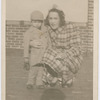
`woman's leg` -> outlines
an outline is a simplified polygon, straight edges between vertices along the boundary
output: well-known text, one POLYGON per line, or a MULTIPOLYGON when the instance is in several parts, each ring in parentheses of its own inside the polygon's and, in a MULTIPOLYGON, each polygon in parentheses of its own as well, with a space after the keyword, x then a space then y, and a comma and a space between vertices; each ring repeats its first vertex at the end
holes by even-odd
POLYGON ((48 73, 52 76, 52 80, 51 80, 50 84, 52 87, 55 86, 58 79, 57 76, 58 78, 58 73, 53 70, 49 65, 45 64, 45 66, 47 70, 48 73))
POLYGON ((48 73, 52 75, 54 77, 58 77, 58 73, 53 70, 49 65, 45 64, 45 68, 47 69, 48 73))

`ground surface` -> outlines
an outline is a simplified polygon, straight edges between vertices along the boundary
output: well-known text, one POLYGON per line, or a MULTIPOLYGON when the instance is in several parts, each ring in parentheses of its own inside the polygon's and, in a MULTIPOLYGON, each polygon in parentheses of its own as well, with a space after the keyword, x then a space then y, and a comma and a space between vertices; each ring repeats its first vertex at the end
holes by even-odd
MULTIPOLYGON (((27 71, 23 70, 23 50, 9 49, 7 49, 7 53, 5 54, 7 54, 6 63, 6 77, 7 75, 6 81, 7 85, 6 83, 7 90, 6 95, 7 100, 41 100, 40 98, 44 90, 43 89, 41 90, 37 89, 29 90, 26 88, 27 77, 28 73, 27 71)), ((84 60, 81 66, 81 68, 79 72, 76 77, 76 81, 75 79, 73 87, 64 89, 60 88, 58 88, 62 91, 63 91, 67 98, 67 100, 93 100, 93 75, 92 77, 93 73, 93 65, 92 67, 93 63, 92 54, 88 54, 90 55, 84 55, 84 60)))

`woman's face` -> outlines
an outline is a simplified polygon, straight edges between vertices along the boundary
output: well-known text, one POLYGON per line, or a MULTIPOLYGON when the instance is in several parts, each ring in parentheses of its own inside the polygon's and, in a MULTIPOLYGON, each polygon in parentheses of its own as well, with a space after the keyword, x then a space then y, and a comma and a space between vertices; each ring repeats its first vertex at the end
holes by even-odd
POLYGON ((60 20, 59 16, 57 12, 50 12, 49 14, 48 21, 49 19, 49 23, 51 27, 51 28, 55 30, 56 29, 60 26, 60 20))

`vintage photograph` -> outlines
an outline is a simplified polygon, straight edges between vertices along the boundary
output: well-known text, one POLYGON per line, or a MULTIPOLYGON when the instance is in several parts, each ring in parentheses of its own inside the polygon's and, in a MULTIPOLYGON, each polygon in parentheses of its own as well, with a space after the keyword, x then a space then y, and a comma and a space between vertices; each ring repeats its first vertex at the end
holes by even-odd
POLYGON ((5 60, 6 66, 6 100, 93 100, 93 74, 94 74, 93 70, 94 66, 93 67, 94 51, 93 47, 94 41, 94 0, 6 0, 6 5, 5 28, 5 36, 6 62, 5 60))

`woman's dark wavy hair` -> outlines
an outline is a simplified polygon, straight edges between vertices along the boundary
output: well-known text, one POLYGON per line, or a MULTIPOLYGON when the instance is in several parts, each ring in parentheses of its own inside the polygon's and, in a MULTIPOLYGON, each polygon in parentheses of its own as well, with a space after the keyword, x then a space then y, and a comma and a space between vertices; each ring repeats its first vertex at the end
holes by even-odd
POLYGON ((58 13, 60 20, 60 26, 64 26, 66 22, 65 20, 65 16, 64 12, 55 8, 51 8, 53 9, 49 10, 48 14, 45 21, 45 25, 49 25, 50 26, 48 18, 49 18, 49 16, 50 12, 54 12, 58 13))

